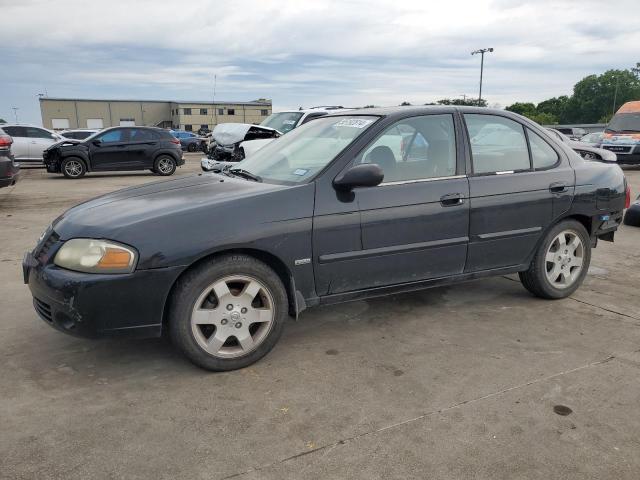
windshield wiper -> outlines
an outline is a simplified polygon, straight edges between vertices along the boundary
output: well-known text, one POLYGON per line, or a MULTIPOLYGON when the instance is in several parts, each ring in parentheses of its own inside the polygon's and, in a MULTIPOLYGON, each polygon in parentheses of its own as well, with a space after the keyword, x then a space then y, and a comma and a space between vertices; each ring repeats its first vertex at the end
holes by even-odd
POLYGON ((246 178, 250 180, 258 182, 262 182, 262 178, 246 170, 239 168, 233 168, 235 169, 230 169, 228 170, 229 172, 238 176, 246 178))

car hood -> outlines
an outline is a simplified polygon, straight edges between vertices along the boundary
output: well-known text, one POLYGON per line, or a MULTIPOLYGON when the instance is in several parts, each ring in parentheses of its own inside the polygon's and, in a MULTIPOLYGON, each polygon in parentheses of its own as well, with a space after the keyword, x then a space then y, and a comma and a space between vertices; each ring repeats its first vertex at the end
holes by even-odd
POLYGON ((70 209, 56 220, 54 227, 63 240, 79 236, 86 236, 115 234, 123 229, 159 218, 178 215, 187 215, 196 210, 215 208, 242 199, 250 198, 286 188, 280 185, 268 184, 214 174, 205 173, 198 175, 169 180, 121 190, 89 200, 70 209))
POLYGON ((56 148, 63 147, 65 147, 76 146, 84 142, 82 141, 84 140, 70 139, 64 139, 54 143, 44 150, 48 151, 56 148))
POLYGON ((263 131, 274 135, 274 137, 280 133, 273 128, 256 125, 239 123, 224 123, 216 126, 212 133, 212 137, 215 142, 220 145, 232 145, 244 140, 249 130, 256 131, 263 131))

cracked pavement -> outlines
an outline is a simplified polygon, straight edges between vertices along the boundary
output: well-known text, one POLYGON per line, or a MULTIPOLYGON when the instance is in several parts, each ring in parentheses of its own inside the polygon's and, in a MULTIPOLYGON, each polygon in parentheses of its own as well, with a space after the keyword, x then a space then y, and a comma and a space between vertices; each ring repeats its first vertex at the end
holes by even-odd
MULTIPOLYGON (((614 244, 602 241, 594 252, 590 275, 572 298, 549 302, 530 296, 514 277, 497 277, 454 286, 309 310, 296 322, 290 321, 278 346, 258 364, 240 371, 212 375, 191 365, 162 340, 80 340, 57 333, 37 318, 27 287, 22 285, 20 267, 23 250, 30 248, 46 225, 69 206, 103 192, 158 179, 149 174, 91 175, 75 183, 34 171, 28 171, 16 187, 0 190, 0 284, 3 288, 0 330, 0 479, 184 478, 197 479, 378 479, 438 478, 512 479, 517 478, 634 479, 640 478, 640 300, 638 289, 640 274, 640 228, 622 227, 614 244), (567 406, 572 412, 564 417, 554 413, 554 406, 567 406)), ((640 192, 640 169, 626 169, 635 196, 640 192)), ((199 155, 190 156, 178 175, 197 172, 199 155)))

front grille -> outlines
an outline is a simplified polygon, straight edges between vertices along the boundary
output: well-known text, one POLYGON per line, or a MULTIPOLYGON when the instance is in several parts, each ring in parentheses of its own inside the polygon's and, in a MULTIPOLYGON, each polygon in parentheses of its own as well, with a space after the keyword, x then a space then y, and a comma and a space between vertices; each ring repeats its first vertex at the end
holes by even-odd
POLYGON ((52 231, 39 248, 35 256, 38 261, 42 264, 48 263, 49 257, 49 252, 51 248, 55 243, 59 241, 59 235, 53 231, 52 231))
POLYGON ((45 320, 51 324, 53 319, 51 308, 48 304, 34 297, 33 302, 36 312, 45 320))
POLYGON ((632 148, 631 146, 627 146, 607 145, 602 145, 602 148, 611 151, 615 153, 622 153, 622 154, 626 153, 630 153, 632 148))

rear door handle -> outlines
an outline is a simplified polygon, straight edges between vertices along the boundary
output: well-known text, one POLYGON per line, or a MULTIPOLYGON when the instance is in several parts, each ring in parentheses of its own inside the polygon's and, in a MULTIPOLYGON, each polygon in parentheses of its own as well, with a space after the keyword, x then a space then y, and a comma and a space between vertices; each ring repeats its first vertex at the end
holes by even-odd
POLYGON ((464 203, 464 199, 462 194, 458 193, 453 193, 444 195, 440 198, 440 202, 443 207, 447 207, 460 205, 464 203))
POLYGON ((564 182, 554 182, 549 185, 549 191, 553 193, 559 193, 566 192, 567 190, 567 184, 564 182))

